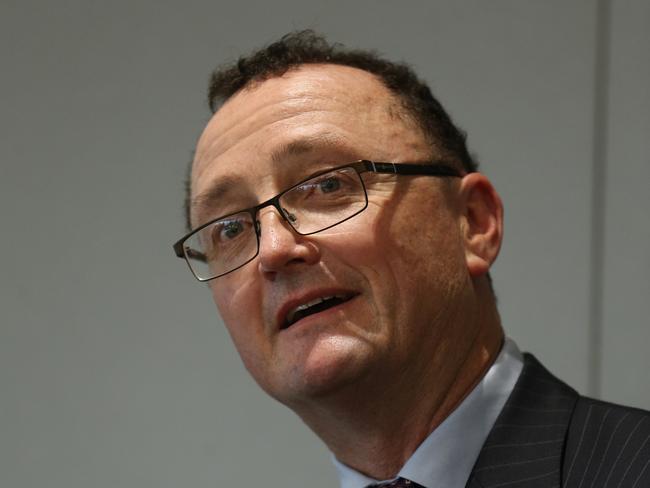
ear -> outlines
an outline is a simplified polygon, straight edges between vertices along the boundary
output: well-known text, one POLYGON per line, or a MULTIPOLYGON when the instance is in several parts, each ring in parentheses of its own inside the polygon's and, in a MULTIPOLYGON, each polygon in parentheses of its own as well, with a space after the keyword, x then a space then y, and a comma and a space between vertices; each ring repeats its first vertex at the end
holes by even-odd
POLYGON ((465 257, 469 273, 473 278, 486 274, 498 255, 502 240, 503 232, 503 206, 500 197, 486 176, 477 172, 466 175, 462 180, 460 188, 461 204, 461 229, 465 247, 465 257))

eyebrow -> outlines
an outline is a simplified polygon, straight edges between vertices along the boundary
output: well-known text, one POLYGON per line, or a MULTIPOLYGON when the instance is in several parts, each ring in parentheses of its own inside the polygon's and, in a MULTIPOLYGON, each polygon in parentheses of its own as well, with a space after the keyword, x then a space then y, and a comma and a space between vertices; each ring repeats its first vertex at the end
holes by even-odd
POLYGON ((231 192, 234 186, 241 182, 240 178, 227 175, 222 177, 209 186, 207 190, 198 195, 191 200, 191 208, 206 206, 215 201, 222 199, 227 193, 231 192))
POLYGON ((300 156, 320 150, 337 148, 341 146, 340 142, 337 145, 338 138, 335 142, 334 138, 318 136, 320 137, 310 137, 298 139, 281 145, 280 147, 271 152, 271 161, 277 166, 290 157, 300 156))

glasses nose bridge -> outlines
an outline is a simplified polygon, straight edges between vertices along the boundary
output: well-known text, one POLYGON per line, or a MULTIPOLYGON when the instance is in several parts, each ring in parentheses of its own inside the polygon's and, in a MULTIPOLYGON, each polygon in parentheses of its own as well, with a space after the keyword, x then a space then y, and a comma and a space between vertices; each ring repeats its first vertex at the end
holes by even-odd
POLYGON ((280 197, 283 195, 276 195, 276 196, 258 205, 252 209, 252 214, 255 224, 255 230, 259 239, 261 236, 261 224, 258 217, 261 210, 267 207, 271 206, 275 208, 277 212, 280 216, 283 221, 289 224, 290 228, 295 231, 292 223, 285 213, 280 205, 280 197))

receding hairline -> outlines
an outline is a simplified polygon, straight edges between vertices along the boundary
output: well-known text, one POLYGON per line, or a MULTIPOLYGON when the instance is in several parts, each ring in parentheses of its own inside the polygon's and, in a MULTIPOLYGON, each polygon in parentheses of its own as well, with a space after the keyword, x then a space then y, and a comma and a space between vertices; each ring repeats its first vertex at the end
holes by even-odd
MULTIPOLYGON (((290 85, 292 77, 302 74, 318 73, 319 71, 324 75, 321 79, 324 86, 331 86, 336 83, 355 83, 359 89, 357 94, 360 105, 377 109, 384 112, 390 119, 397 121, 406 125, 409 130, 417 132, 425 144, 432 145, 417 119, 405 104, 401 96, 385 84, 381 77, 369 71, 359 68, 336 63, 306 63, 291 68, 277 76, 268 76, 263 79, 257 79, 248 83, 231 95, 223 100, 205 126, 197 142, 197 146, 192 159, 192 175, 198 162, 210 152, 209 146, 203 147, 202 141, 211 125, 219 123, 219 119, 230 116, 232 112, 237 110, 236 104, 245 100, 245 97, 268 84, 279 80, 290 85), (364 83, 372 83, 380 92, 374 93, 364 87, 364 83), (335 71, 328 70, 333 67, 335 71)), ((307 95, 317 93, 319 89, 312 89, 312 85, 306 83, 304 90, 292 93, 286 97, 287 102, 292 98, 299 99, 302 94, 307 95)), ((431 154, 431 157, 436 157, 440 154, 431 154)), ((351 92, 344 89, 346 94, 351 92)), ((331 94, 336 97, 336 92, 331 94)), ((291 92, 291 88, 286 91, 291 92)))
MULTIPOLYGON (((418 118, 409 105, 404 95, 390 87, 385 80, 378 74, 362 68, 337 62, 320 62, 307 62, 291 66, 280 73, 268 73, 262 77, 252 78, 236 91, 228 96, 224 96, 216 105, 211 120, 218 115, 221 110, 235 101, 240 97, 257 89, 268 82, 293 76, 297 73, 311 69, 320 70, 331 67, 347 72, 356 72, 360 78, 374 81, 384 92, 385 97, 379 99, 386 102, 385 109, 390 118, 408 125, 411 130, 416 130, 421 136, 423 141, 430 145, 435 153, 443 152, 438 142, 431 138, 423 128, 418 118)), ((366 98, 369 103, 373 102, 373 98, 369 94, 366 98)), ((431 154, 433 158, 440 154, 431 154)))

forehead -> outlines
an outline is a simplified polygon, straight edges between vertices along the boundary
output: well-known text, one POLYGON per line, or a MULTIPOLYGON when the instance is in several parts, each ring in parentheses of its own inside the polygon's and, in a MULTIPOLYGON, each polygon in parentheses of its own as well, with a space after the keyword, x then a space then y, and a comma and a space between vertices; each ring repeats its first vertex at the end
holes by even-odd
POLYGON ((253 85, 238 92, 223 105, 208 123, 198 142, 192 169, 191 190, 193 198, 202 194, 221 180, 230 183, 252 181, 259 183, 272 179, 290 167, 295 156, 339 156, 350 155, 358 158, 398 159, 398 147, 424 147, 424 139, 416 125, 408 121, 396 96, 372 74, 359 69, 336 65, 306 65, 285 74, 253 85))

